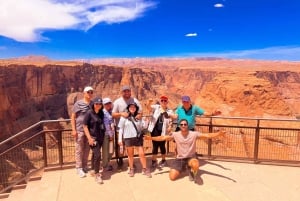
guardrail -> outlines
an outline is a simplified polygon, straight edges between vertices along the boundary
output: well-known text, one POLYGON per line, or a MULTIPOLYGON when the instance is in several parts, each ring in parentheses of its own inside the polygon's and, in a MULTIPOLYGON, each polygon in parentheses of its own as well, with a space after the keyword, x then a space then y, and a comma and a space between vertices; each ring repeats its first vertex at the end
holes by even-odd
MULTIPOLYGON (((206 118, 202 117, 197 119, 196 130, 203 132, 211 132, 222 129, 228 133, 223 137, 211 140, 197 142, 197 153, 204 158, 233 161, 245 161, 255 163, 269 163, 283 165, 300 166, 300 121, 291 119, 278 119, 231 117, 214 117, 206 118)), ((58 166, 62 167, 63 165, 74 164, 74 140, 71 134, 71 129, 70 120, 48 120, 39 122, 0 143, 0 193, 6 192, 15 185, 22 182, 26 182, 28 175, 45 167, 58 166)), ((151 154, 152 148, 152 141, 145 141, 144 146, 146 154, 151 154)), ((168 154, 174 152, 174 143, 170 141, 167 145, 168 154)))

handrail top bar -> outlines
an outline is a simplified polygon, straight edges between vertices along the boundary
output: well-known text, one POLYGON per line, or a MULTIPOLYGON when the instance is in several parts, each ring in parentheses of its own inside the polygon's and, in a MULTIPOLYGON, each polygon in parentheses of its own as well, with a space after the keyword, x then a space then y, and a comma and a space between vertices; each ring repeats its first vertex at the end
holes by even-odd
POLYGON ((67 122, 71 120, 69 119, 61 119, 59 120, 43 120, 36 123, 23 130, 16 134, 10 137, 5 140, 4 139, 1 143, 0 141, 0 146, 6 143, 16 137, 17 137, 31 129, 40 125, 44 123, 57 122, 67 122))
MULTIPOLYGON (((258 118, 248 117, 232 117, 216 116, 206 117, 199 115, 196 116, 199 118, 207 118, 224 119, 234 119, 251 120, 260 120, 277 121, 299 121, 300 123, 300 119, 288 119, 270 118, 262 118, 256 117, 258 118)), ((31 129, 44 123, 48 123, 63 122, 68 122, 71 120, 69 119, 59 119, 57 120, 43 120, 36 123, 27 128, 12 136, 1 142, 0 141, 0 146, 6 143, 16 137, 17 137, 27 131, 31 129)), ((151 116, 149 115, 145 115, 144 117, 151 116)))
POLYGON ((196 115, 196 117, 203 118, 212 118, 227 119, 237 119, 252 120, 261 120, 276 121, 299 121, 300 123, 300 119, 291 119, 293 118, 289 119, 285 118, 286 119, 276 118, 269 118, 253 117, 231 117, 217 116, 213 116, 207 117, 199 115, 196 115))
MULTIPOLYGON (((260 120, 277 121, 299 121, 300 123, 300 119, 296 119, 280 118, 270 118, 252 117, 242 117, 236 116, 238 117, 219 116, 213 116, 207 117, 200 115, 196 115, 197 118, 207 118, 230 119, 235 119, 252 120, 260 120)), ((58 122, 68 122, 72 119, 62 119, 60 120, 45 120, 38 122, 41 123, 58 122)), ((153 115, 143 115, 143 117, 150 117, 153 115)))

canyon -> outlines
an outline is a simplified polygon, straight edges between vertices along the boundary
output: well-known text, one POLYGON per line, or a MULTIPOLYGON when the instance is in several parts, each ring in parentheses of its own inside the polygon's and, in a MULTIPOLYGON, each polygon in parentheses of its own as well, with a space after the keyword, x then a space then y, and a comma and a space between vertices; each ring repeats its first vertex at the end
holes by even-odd
MULTIPOLYGON (((161 95, 167 95, 170 101, 169 106, 174 109, 181 102, 181 95, 189 95, 194 103, 208 111, 220 110, 223 116, 241 117, 288 118, 294 119, 300 115, 300 62, 243 60, 233 60, 218 58, 126 58, 100 59, 65 61, 54 61, 45 57, 31 56, 21 58, 0 60, 0 97, 1 101, 0 108, 0 141, 1 141, 29 126, 42 120, 63 118, 68 119, 73 103, 82 97, 83 86, 89 85, 93 87, 97 96, 115 99, 120 96, 120 88, 124 85, 130 85, 132 89, 132 94, 140 100, 145 108, 148 99, 158 100, 161 95)), ((148 114, 146 108, 143 114, 148 114)))

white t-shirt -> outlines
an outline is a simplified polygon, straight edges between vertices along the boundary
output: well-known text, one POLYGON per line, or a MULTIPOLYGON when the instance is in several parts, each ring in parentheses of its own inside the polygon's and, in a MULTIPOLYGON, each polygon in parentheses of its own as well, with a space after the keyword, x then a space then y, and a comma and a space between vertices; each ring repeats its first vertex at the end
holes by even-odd
MULTIPOLYGON (((125 99, 122 97, 119 98, 114 101, 113 106, 112 113, 116 113, 127 112, 126 110, 129 103, 132 103, 133 101, 138 105, 139 109, 138 111, 139 113, 142 112, 142 108, 140 102, 135 98, 131 98, 127 100, 123 100, 125 99)), ((118 125, 120 120, 120 118, 115 118, 115 125, 119 126, 118 125)))

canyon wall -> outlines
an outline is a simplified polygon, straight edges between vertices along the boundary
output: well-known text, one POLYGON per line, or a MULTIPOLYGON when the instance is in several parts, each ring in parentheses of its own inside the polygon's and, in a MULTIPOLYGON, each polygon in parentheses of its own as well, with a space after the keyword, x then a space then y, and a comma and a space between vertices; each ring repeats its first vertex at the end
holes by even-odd
POLYGON ((120 89, 122 85, 127 84, 132 86, 133 95, 142 101, 143 106, 151 98, 158 99, 160 95, 165 94, 170 97, 170 105, 173 109, 179 104, 181 95, 190 95, 194 103, 209 111, 217 109, 222 111, 223 116, 280 117, 295 118, 295 115, 300 114, 300 79, 299 64, 280 64, 282 68, 264 67, 256 63, 251 64, 247 61, 248 68, 242 68, 246 61, 218 61, 212 60, 198 61, 185 63, 170 59, 169 61, 162 60, 160 63, 156 60, 144 62, 139 60, 134 63, 119 62, 118 64, 98 61, 91 64, 47 64, 43 65, 27 64, 0 64, 0 141, 41 120, 50 119, 69 118, 70 109, 75 101, 82 97, 83 86, 90 85, 95 88, 96 95, 114 99, 120 96, 120 89), (199 62, 205 63, 200 67, 199 62))

